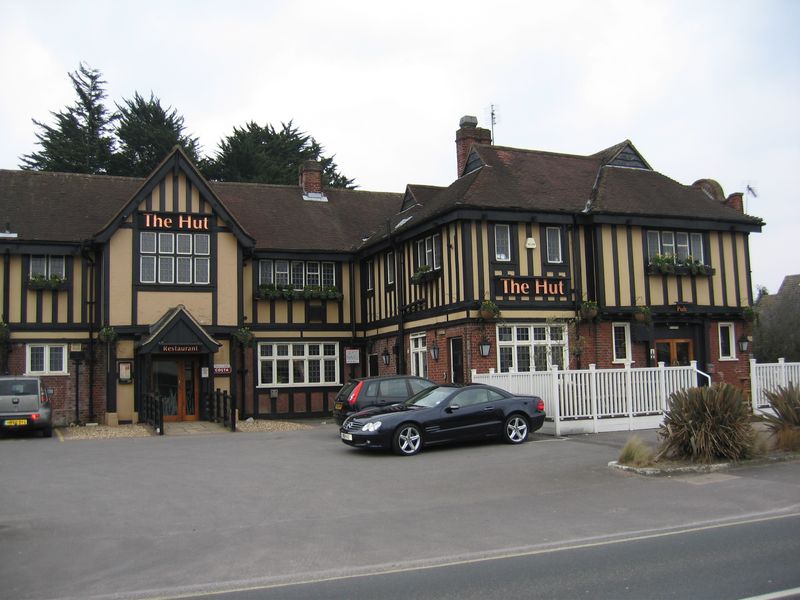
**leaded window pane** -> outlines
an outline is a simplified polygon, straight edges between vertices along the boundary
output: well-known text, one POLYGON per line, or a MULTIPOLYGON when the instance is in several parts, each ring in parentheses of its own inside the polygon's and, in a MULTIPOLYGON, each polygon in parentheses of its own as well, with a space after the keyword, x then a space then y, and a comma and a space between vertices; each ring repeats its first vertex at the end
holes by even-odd
POLYGON ((560 228, 554 227, 546 227, 547 251, 547 259, 549 263, 562 263, 561 235, 560 228))
POLYGON ((510 229, 509 225, 499 224, 495 226, 495 259, 498 261, 511 261, 510 238, 510 229))
POLYGON ((63 278, 65 277, 65 260, 63 256, 50 256, 49 259, 49 277, 53 277, 55 276, 63 278))
POLYGON ((170 254, 174 253, 174 234, 170 233, 158 233, 159 245, 159 253, 164 254, 170 254))
POLYGON ((140 283, 156 283, 156 256, 140 256, 140 283))
POLYGON ((526 372, 530 371, 530 346, 517 346, 517 372, 526 372))
POLYGON ((261 369, 260 384, 273 384, 273 361, 263 361, 261 364, 261 369))
POLYGON ((174 258, 169 256, 159 256, 158 261, 159 267, 158 279, 159 283, 174 283, 174 258))
POLYGON ((49 346, 49 371, 55 373, 64 371, 64 346, 49 346))
POLYGON ((309 286, 320 286, 320 264, 317 262, 307 262, 306 265, 306 284, 309 286))
POLYGON ((288 285, 289 281, 289 262, 280 260, 281 261, 275 261, 275 285, 279 286, 284 285, 288 285))
POLYGON ((320 360, 313 360, 308 362, 308 383, 318 383, 321 381, 321 377, 320 360))
POLYGON ((47 260, 45 256, 32 256, 30 263, 30 276, 36 276, 47 277, 47 260))
POLYGON ((276 383, 281 384, 285 384, 290 383, 289 378, 289 365, 290 361, 286 360, 277 360, 276 363, 276 383))
POLYGON ((513 347, 499 347, 500 369, 501 372, 508 372, 513 366, 513 347))
POLYGON ((292 286, 296 289, 303 289, 304 285, 304 262, 291 262, 291 280, 292 286))
POLYGON ((195 254, 200 255, 210 255, 210 238, 209 234, 195 234, 194 238, 195 250, 195 254))
POLYGON ((322 286, 331 286, 335 285, 335 274, 334 263, 328 262, 322 264, 322 286))
POLYGON ((176 238, 177 246, 177 254, 192 254, 192 234, 177 234, 176 238))
POLYGON ((206 258, 195 258, 195 284, 210 284, 210 259, 206 258))
POLYGON ((273 260, 259 260, 259 284, 262 285, 273 284, 273 260))
POLYGON ((658 231, 647 231, 648 257, 648 261, 652 261, 656 256, 661 254, 660 241, 660 235, 658 231))
POLYGON ((45 346, 32 346, 30 349, 30 368, 31 372, 43 372, 45 369, 45 346))
POLYGON ((182 284, 188 284, 192 283, 192 258, 188 257, 177 257, 177 283, 182 284))
POLYGON ((705 264, 703 246, 703 239, 702 234, 698 233, 690 233, 690 249, 692 258, 702 264, 705 264))
POLYGON ((676 243, 677 257, 678 261, 684 261, 688 258, 690 254, 689 245, 689 238, 688 233, 684 232, 678 232, 676 235, 676 243))
POLYGON ((140 252, 145 253, 156 253, 156 232, 140 232, 140 252))
POLYGON ((336 360, 324 360, 324 368, 325 382, 334 382, 337 380, 336 373, 336 360))

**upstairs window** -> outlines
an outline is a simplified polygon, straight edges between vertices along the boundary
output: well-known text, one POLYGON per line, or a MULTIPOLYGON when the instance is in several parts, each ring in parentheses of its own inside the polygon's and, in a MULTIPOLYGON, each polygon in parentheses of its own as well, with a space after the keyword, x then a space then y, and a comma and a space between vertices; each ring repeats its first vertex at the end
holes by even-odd
POLYGON ((368 292, 374 290, 373 269, 373 261, 369 260, 371 261, 366 261, 365 266, 365 270, 366 288, 368 292))
POLYGON ((546 227, 546 242, 547 262, 553 264, 559 264, 563 263, 561 236, 561 227, 546 227))
POLYGON ((291 283, 294 289, 301 290, 306 287, 329 286, 335 286, 335 264, 331 262, 307 261, 295 261, 268 259, 261 259, 258 263, 258 285, 274 285, 278 287, 286 286, 291 283))
POLYGON ((387 252, 386 257, 386 280, 388 285, 394 284, 395 280, 395 269, 394 252, 387 252))
POLYGON ((510 230, 510 226, 506 224, 498 224, 494 226, 495 248, 495 260, 499 262, 506 262, 511 261, 511 251, 510 230))
POLYGON ((648 261, 652 262, 656 256, 664 256, 673 257, 677 263, 682 263, 690 259, 701 264, 706 264, 704 253, 703 234, 678 231, 664 231, 648 230, 647 235, 647 243, 648 261))
POLYGON ((194 234, 146 231, 140 233, 140 268, 139 277, 140 283, 153 284, 208 285, 210 281, 210 234, 194 234))
POLYGON ((63 279, 65 278, 65 268, 66 262, 64 256, 34 255, 30 257, 30 263, 29 276, 32 278, 43 278, 48 279, 56 277, 63 279))
POLYGON ((441 269, 441 237, 438 233, 417 241, 417 267, 424 265, 429 266, 432 270, 441 269))

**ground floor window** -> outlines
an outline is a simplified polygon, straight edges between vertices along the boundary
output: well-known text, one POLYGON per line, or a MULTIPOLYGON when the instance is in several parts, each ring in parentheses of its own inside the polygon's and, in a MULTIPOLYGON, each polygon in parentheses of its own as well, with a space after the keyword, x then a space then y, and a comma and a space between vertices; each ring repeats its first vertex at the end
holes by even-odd
POLYGON ((500 372, 508 372, 512 370, 518 372, 541 371, 549 370, 554 365, 564 370, 567 360, 567 333, 565 325, 555 324, 511 325, 507 324, 497 327, 497 343, 499 368, 500 372))
POLYGON ((613 363, 626 363, 631 361, 631 347, 629 323, 613 323, 612 327, 613 347, 613 363))
POLYGON ((258 343, 258 387, 276 387, 296 385, 335 385, 340 383, 339 352, 339 344, 334 342, 294 343, 281 342, 277 343, 258 343))
POLYGON ((28 344, 26 348, 26 373, 33 375, 60 375, 67 374, 67 358, 66 345, 62 344, 28 344))
POLYGON ((423 332, 423 334, 410 335, 411 353, 411 374, 426 378, 428 374, 427 361, 427 355, 426 336, 423 332))
POLYGON ((721 360, 732 360, 736 358, 735 353, 735 329, 733 323, 718 323, 719 343, 719 355, 721 360))

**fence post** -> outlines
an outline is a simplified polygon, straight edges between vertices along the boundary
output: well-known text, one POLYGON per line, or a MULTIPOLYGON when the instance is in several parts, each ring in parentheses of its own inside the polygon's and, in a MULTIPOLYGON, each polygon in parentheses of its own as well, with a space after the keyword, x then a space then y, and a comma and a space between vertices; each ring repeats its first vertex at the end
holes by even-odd
POLYGON ((751 387, 751 401, 753 414, 756 414, 758 410, 758 399, 760 395, 760 383, 757 377, 757 368, 755 358, 749 358, 751 387))
POLYGON ((552 375, 551 386, 553 401, 554 413, 555 433, 556 437, 560 436, 560 398, 558 380, 558 365, 553 365, 551 371, 552 375))
POLYGON ((665 362, 659 360, 658 365, 658 375, 659 391, 661 398, 661 407, 662 413, 665 413, 667 409, 667 397, 666 374, 665 362))
POLYGON ((593 433, 598 433, 598 418, 597 385, 596 376, 597 378, 596 365, 592 363, 589 365, 590 385, 590 397, 593 422, 593 433))
POLYGON ((778 360, 780 371, 781 385, 784 389, 788 387, 788 379, 787 375, 785 359, 780 357, 778 360))
POLYGON ((626 388, 625 392, 629 415, 629 431, 634 430, 634 411, 632 385, 632 368, 631 361, 626 361, 624 366, 625 376, 625 384, 626 388))

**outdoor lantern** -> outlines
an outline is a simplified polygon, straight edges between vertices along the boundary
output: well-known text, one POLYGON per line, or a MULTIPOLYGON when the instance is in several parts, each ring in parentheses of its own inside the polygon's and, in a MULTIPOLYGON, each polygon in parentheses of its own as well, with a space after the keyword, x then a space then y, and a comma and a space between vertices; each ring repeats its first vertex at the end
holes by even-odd
POLYGON ((743 335, 739 338, 738 343, 738 347, 740 351, 740 352, 744 353, 748 351, 749 345, 749 339, 745 336, 743 335))
POLYGON ((430 349, 430 353, 434 361, 438 361, 440 349, 439 348, 435 341, 434 340, 433 344, 430 349))
POLYGON ((383 361, 384 365, 388 366, 390 361, 390 355, 388 351, 388 349, 384 349, 384 350, 381 356, 383 361))
POLYGON ((480 342, 479 347, 480 355, 483 357, 487 357, 489 354, 491 348, 490 343, 488 340, 485 339, 480 342))

